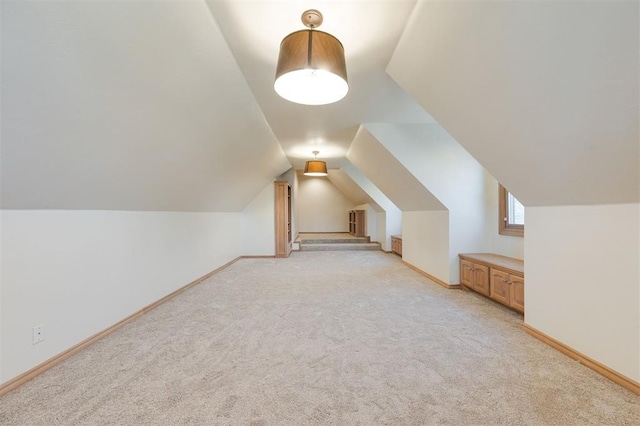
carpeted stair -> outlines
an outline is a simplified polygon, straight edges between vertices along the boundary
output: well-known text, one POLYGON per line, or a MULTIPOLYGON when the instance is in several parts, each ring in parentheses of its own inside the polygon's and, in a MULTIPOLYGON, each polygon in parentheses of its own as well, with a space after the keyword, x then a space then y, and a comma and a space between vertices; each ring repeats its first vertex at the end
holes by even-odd
POLYGON ((369 237, 359 237, 347 236, 349 237, 335 238, 299 238, 300 250, 305 251, 334 251, 357 250, 380 250, 380 244, 376 242, 371 242, 369 237))

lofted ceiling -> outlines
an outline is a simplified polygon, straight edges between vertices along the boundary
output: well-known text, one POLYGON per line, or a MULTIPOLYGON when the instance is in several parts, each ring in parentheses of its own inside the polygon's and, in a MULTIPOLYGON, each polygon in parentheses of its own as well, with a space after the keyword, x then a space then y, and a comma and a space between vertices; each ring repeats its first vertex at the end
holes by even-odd
POLYGON ((417 6, 389 65, 387 70, 461 145, 526 206, 632 203, 640 201, 640 80, 640 1, 602 2, 557 1, 547 2, 482 2, 422 1, 417 6))
MULTIPOLYGON (((366 152, 377 149, 365 127, 370 123, 440 125, 526 205, 590 204, 636 202, 640 196, 638 126, 639 2, 476 2, 409 0, 326 0, 42 1, 4 0, 0 2, 2 25, 1 207, 7 209, 84 209, 190 211, 242 211, 273 179, 292 167, 300 170, 316 149, 331 169, 351 166, 346 156, 350 149, 353 162, 373 183, 381 181, 394 157, 366 152), (343 100, 326 106, 303 106, 280 99, 272 89, 280 41, 289 33, 304 28, 299 16, 308 8, 318 8, 325 17, 320 29, 339 37, 345 48, 350 90, 343 100)), ((409 172, 384 193, 409 209, 444 207, 427 191, 424 206, 389 192, 413 186, 409 172)))
POLYGON ((384 212, 384 209, 368 194, 347 174, 343 168, 339 169, 330 169, 328 176, 332 183, 356 205, 369 204, 376 212, 384 212))
POLYGON ((240 211, 276 177, 291 167, 242 75, 225 40, 204 1, 140 1, 88 2, 80 1, 44 2, 2 1, 2 209, 72 209, 166 211, 240 211))
POLYGON ((10 209, 95 209, 124 210, 240 211, 274 178, 292 166, 300 170, 316 149, 332 169, 346 164, 345 156, 361 122, 433 122, 432 118, 395 83, 384 71, 416 2, 404 0, 364 1, 255 1, 231 0, 83 2, 30 2, 2 1, 2 187, 1 206, 10 209), (273 83, 280 42, 288 33, 303 28, 300 17, 307 8, 321 9, 325 19, 321 29, 339 37, 345 48, 351 90, 343 101, 327 106, 305 106, 291 103, 275 95, 273 83))
POLYGON ((386 148, 379 141, 367 128, 361 125, 347 155, 349 161, 366 175, 401 211, 425 211, 448 210, 445 206, 386 148))
POLYGON ((206 0, 249 86, 289 160, 296 169, 302 169, 314 150, 320 151, 319 157, 327 162, 328 168, 337 168, 346 164, 345 156, 360 124, 368 122, 401 123, 423 123, 434 122, 432 118, 386 74, 385 69, 417 1, 399 0, 347 1, 324 0, 308 1, 274 1, 206 0), (321 106, 304 106, 284 100, 275 93, 273 86, 280 42, 289 33, 305 28, 300 19, 303 12, 311 7, 320 10, 325 20, 319 29, 335 36, 342 42, 345 51, 350 89, 346 97, 337 103, 321 106))

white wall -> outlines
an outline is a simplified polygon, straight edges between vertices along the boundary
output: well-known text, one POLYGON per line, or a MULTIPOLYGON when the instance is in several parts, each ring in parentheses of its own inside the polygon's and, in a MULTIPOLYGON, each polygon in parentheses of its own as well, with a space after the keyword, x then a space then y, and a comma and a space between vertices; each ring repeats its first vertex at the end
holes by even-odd
POLYGON ((245 209, 242 213, 242 228, 241 232, 242 244, 242 255, 275 255, 275 193, 274 184, 270 183, 261 192, 245 209))
POLYGON ((327 178, 311 177, 300 175, 298 178, 298 185, 297 204, 299 221, 298 228, 299 232, 348 232, 349 228, 348 223, 348 211, 354 209, 355 204, 350 200, 327 178))
POLYGON ((386 230, 388 225, 386 224, 387 220, 386 218, 387 216, 386 212, 376 212, 376 233, 377 239, 375 240, 381 244, 381 249, 389 251, 386 247, 387 234, 386 230))
POLYGON ((447 211, 414 211, 402 213, 403 260, 447 283, 450 282, 449 257, 449 215, 447 211))
POLYGON ((5 382, 119 321, 140 309, 241 255, 240 235, 241 213, 124 212, 120 211, 5 211, 1 213, 2 240, 1 305, 2 371, 0 382, 5 382), (45 342, 32 345, 32 326, 45 324, 45 342))
POLYGON ((617 205, 542 207, 527 207, 525 249, 527 257, 525 263, 525 300, 526 304, 525 323, 636 381, 640 381, 640 204, 617 205))

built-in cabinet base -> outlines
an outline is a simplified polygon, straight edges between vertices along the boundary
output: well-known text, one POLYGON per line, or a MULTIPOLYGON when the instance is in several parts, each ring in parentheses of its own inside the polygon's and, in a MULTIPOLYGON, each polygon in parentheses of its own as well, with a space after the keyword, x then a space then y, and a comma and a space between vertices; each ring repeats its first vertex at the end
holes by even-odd
POLYGON ((391 244, 392 252, 402 256, 402 237, 398 235, 394 235, 396 236, 391 236, 391 244))
POLYGON ((524 264, 522 260, 489 253, 474 253, 472 254, 459 254, 460 262, 460 281, 463 286, 478 292, 520 312, 524 312, 524 264))

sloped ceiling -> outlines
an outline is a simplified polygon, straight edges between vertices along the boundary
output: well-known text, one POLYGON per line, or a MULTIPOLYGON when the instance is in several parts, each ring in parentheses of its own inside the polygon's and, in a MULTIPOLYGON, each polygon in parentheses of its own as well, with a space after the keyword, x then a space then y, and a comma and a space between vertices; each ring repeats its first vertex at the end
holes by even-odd
POLYGON ((328 177, 335 186, 341 191, 356 205, 369 204, 372 208, 378 212, 382 212, 384 211, 358 184, 353 181, 349 175, 347 175, 343 169, 333 169, 328 171, 328 177))
POLYGON ((409 197, 411 185, 392 175, 381 178, 391 166, 366 153, 368 141, 374 141, 373 149, 383 148, 370 134, 356 135, 361 123, 435 123, 426 110, 469 152, 527 206, 632 202, 640 200, 638 97, 639 6, 637 2, 478 2, 391 0, 350 1, 248 0, 27 2, 2 0, 2 38, 1 207, 13 209, 93 209, 207 211, 241 211, 270 181, 293 165, 298 170, 317 148, 332 169, 347 165, 346 152, 374 183, 387 182, 383 190, 404 208, 444 208, 430 195, 409 197), (289 32, 301 29, 300 14, 310 7, 320 8, 326 19, 321 29, 336 35, 345 46, 351 91, 343 101, 322 107, 299 106, 278 98, 272 88, 279 43, 289 32))
POLYGON ((360 127, 347 155, 350 162, 355 166, 397 206, 402 212, 409 211, 447 210, 445 206, 428 191, 370 132, 364 127, 360 127))
POLYGON ((473 2, 421 1, 417 6, 387 69, 388 73, 494 176, 527 206, 581 204, 606 204, 636 202, 640 200, 639 70, 639 2, 473 2))
POLYGON ((350 163, 344 166, 340 170, 343 172, 355 183, 372 199, 381 207, 384 212, 394 215, 401 215, 400 209, 377 187, 356 167, 350 163))
POLYGON ((289 160, 296 169, 302 169, 314 150, 320 151, 319 158, 326 161, 329 168, 338 168, 345 164, 345 156, 360 124, 364 122, 433 122, 432 118, 385 73, 385 69, 415 5, 415 0, 385 0, 351 1, 321 0, 310 1, 290 0, 263 1, 223 0, 206 0, 224 35, 249 85, 289 160), (310 8, 320 9, 325 19, 319 30, 335 35, 344 45, 350 89, 346 97, 337 103, 321 106, 306 106, 292 103, 281 98, 273 91, 273 86, 280 44, 283 38, 290 33, 305 28, 300 20, 301 13, 310 8))
POLYGON ((222 35, 204 2, 84 2, 80 1, 46 2, 2 1, 2 209, 89 209, 189 211, 240 211, 275 177, 291 167, 243 77, 222 35))
MULTIPOLYGON (((450 210, 464 210, 477 201, 469 199, 468 195, 482 192, 485 184, 485 171, 473 157, 438 124, 389 124, 369 123, 364 126, 411 174, 417 178, 426 189, 450 210), (468 191, 473 187, 475 191, 468 191)), ((478 212, 467 212, 472 215, 478 212)))

